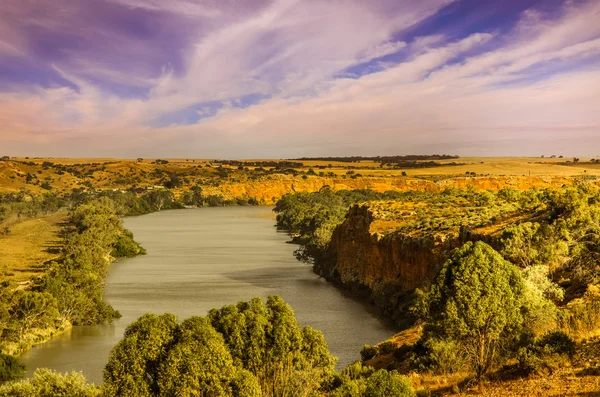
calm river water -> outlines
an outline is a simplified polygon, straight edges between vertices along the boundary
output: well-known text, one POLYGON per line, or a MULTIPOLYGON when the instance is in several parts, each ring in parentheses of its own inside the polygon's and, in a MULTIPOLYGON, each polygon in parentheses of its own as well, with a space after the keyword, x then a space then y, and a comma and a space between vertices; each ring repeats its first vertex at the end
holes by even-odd
POLYGON ((34 348, 20 357, 31 373, 38 367, 47 367, 61 372, 75 370, 83 372, 91 382, 101 383, 102 371, 112 347, 120 340, 127 325, 145 313, 174 313, 181 320, 194 315, 205 315, 210 309, 259 296, 281 295, 293 308, 301 325, 310 325, 324 333, 332 353, 339 358, 338 368, 359 359, 359 351, 364 344, 374 344, 393 335, 393 330, 369 311, 369 307, 346 295, 314 274, 308 265, 298 262, 292 254, 296 246, 287 243, 289 236, 274 227, 274 217, 270 207, 226 207, 168 211, 125 219, 125 224, 148 251, 148 255, 112 263, 104 298, 122 313, 122 318, 109 326, 75 327, 72 331, 34 348))

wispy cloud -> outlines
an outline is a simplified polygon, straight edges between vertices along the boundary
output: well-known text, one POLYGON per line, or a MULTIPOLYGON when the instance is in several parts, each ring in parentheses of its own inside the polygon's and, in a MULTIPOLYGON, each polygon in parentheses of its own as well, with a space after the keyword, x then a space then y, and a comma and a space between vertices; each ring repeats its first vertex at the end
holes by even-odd
MULTIPOLYGON (((411 38, 410 30, 448 5, 449 1, 390 2, 276 0, 235 11, 235 2, 127 0, 92 1, 106 15, 126 18, 143 15, 144 24, 130 29, 107 29, 107 22, 93 20, 75 33, 83 42, 56 53, 39 53, 40 37, 32 34, 13 49, 3 51, 2 43, 20 31, 14 24, 0 39, 0 66, 18 53, 36 64, 47 62, 49 69, 69 85, 31 87, 0 93, 0 121, 4 126, 0 140, 13 151, 50 150, 57 154, 116 155, 167 155, 215 157, 277 157, 326 154, 404 153, 414 151, 443 151, 464 154, 530 154, 545 144, 587 151, 591 140, 600 144, 600 29, 600 3, 593 1, 568 2, 548 13, 546 9, 529 9, 514 16, 514 25, 507 30, 487 29, 448 39, 443 25, 423 36, 411 38), (377 67, 346 79, 344 71, 354 66, 376 62, 377 67), (108 44, 96 41, 95 31, 109 39, 108 44), (108 50, 105 46, 121 42, 121 51, 108 50), (177 32, 160 30, 179 26, 177 32), (125 95, 121 87, 132 88, 125 95), (94 44, 82 50, 84 43, 94 44)), ((86 14, 71 8, 55 22, 23 10, 8 0, 12 14, 44 31, 69 32, 71 18, 86 14)))

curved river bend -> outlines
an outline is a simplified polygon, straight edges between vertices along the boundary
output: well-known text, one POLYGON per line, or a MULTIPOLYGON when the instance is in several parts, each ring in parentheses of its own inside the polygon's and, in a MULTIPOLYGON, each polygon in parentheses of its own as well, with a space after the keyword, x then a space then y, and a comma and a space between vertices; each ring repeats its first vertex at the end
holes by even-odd
POLYGON ((359 353, 364 344, 374 344, 391 336, 394 331, 369 311, 369 307, 353 299, 314 274, 308 265, 298 262, 292 254, 296 246, 286 243, 289 239, 288 234, 275 230, 272 207, 224 207, 169 211, 125 219, 125 226, 133 232, 137 241, 147 249, 148 255, 120 261, 112 264, 105 291, 105 299, 122 313, 122 317, 110 326, 76 327, 71 331, 33 349, 20 357, 31 373, 38 367, 46 367, 61 371, 82 371, 91 382, 102 383, 102 371, 112 347, 120 340, 127 325, 148 312, 159 313, 173 312, 181 320, 194 315, 205 315, 210 309, 259 296, 281 295, 293 308, 301 325, 310 325, 324 333, 332 353, 339 358, 338 369, 360 358, 359 353))

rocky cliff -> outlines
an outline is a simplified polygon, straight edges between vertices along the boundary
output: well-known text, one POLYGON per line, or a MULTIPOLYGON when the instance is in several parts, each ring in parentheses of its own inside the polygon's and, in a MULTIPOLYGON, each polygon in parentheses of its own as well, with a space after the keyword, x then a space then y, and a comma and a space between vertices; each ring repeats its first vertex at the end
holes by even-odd
POLYGON ((487 235, 478 234, 464 228, 458 232, 422 234, 414 235, 399 231, 384 235, 373 233, 371 226, 374 221, 374 216, 368 206, 357 205, 351 207, 344 222, 335 229, 331 240, 329 260, 314 264, 315 272, 329 280, 337 283, 372 302, 388 317, 401 324, 407 317, 407 309, 415 289, 429 286, 441 268, 451 250, 470 240, 485 240, 489 243, 494 243, 494 237, 487 235))
POLYGON ((532 188, 556 188, 573 183, 573 178, 557 177, 461 177, 441 180, 436 182, 428 180, 400 177, 371 177, 349 178, 310 177, 306 178, 283 175, 272 175, 263 180, 239 182, 225 182, 213 187, 207 186, 203 187, 204 194, 222 196, 226 199, 232 199, 240 197, 253 197, 265 204, 273 204, 285 194, 297 192, 315 192, 326 186, 335 191, 358 189, 368 189, 379 192, 394 191, 438 192, 450 188, 466 189, 471 187, 477 190, 491 190, 495 191, 505 188, 524 190, 532 188))

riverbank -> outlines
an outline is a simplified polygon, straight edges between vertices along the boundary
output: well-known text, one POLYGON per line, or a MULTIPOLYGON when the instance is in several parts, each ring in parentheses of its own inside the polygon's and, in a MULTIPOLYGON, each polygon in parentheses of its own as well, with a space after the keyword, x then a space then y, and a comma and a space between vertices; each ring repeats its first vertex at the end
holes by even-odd
POLYGON ((27 219, 13 225, 15 234, 11 236, 12 228, 0 242, 2 251, 12 255, 11 260, 12 268, 6 268, 0 294, 0 351, 5 354, 18 355, 70 329, 72 325, 107 323, 120 316, 118 312, 104 302, 102 298, 105 278, 108 274, 108 265, 120 257, 131 257, 145 252, 134 240, 131 233, 123 228, 121 220, 117 217, 113 202, 106 199, 89 201, 74 208, 68 215, 62 212, 42 217, 27 219), (29 279, 23 282, 24 274, 29 275, 29 279), (40 263, 40 258, 47 259, 40 263))
MULTIPOLYGON (((2 270, 2 282, 7 284, 15 290, 28 290, 34 283, 34 278, 43 276, 50 262, 59 258, 62 244, 61 235, 67 216, 66 212, 58 212, 58 213, 21 220, 13 219, 4 223, 4 231, 0 235, 0 254, 2 270)), ((57 327, 51 326, 44 328, 33 328, 17 341, 0 343, 1 353, 17 356, 37 345, 44 343, 53 337, 62 333, 71 328, 70 321, 57 327)))

